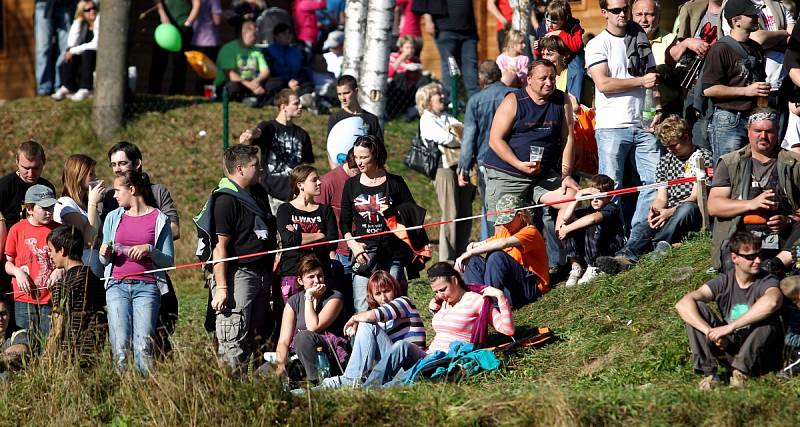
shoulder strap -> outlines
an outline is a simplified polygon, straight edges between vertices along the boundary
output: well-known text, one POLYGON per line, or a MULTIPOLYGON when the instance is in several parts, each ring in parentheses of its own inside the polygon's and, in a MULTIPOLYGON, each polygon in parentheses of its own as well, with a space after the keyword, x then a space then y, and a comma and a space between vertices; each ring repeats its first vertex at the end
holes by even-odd
POLYGON ((740 56, 745 57, 749 56, 748 52, 744 48, 741 43, 731 37, 726 35, 717 41, 727 45, 734 49, 740 56))

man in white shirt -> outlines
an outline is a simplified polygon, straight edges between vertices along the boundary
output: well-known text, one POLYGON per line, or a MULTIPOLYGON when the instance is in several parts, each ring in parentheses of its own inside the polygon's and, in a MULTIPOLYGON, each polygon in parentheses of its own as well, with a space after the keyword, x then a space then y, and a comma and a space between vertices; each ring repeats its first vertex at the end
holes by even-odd
MULTIPOLYGON (((630 38, 647 39, 640 27, 627 19, 630 9, 625 0, 600 0, 601 13, 607 22, 606 28, 587 44, 585 51, 587 70, 595 84, 596 120, 596 136, 599 160, 599 172, 612 178, 618 187, 631 183, 629 178, 637 172, 643 184, 654 183, 657 164, 661 154, 661 147, 651 129, 661 120, 661 108, 655 95, 656 114, 649 129, 643 129, 642 114, 646 89, 652 89, 657 96, 658 77, 654 70, 656 65, 652 52, 628 52, 627 46, 632 45, 630 38), (625 170, 633 159, 634 170, 625 170)), ((638 194, 638 206, 636 196, 623 201, 623 211, 629 213, 635 210, 629 225, 632 230, 638 224, 647 220, 647 213, 655 193, 653 189, 638 194)))

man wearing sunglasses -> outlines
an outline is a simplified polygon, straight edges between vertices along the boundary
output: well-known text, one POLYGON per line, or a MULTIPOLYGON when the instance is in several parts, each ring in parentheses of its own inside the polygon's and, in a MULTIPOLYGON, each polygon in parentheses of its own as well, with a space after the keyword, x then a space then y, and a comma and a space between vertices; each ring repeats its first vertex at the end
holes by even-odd
POLYGON ((783 299, 776 277, 761 270, 761 240, 747 232, 738 232, 731 237, 729 249, 734 268, 721 274, 694 291, 688 293, 674 305, 681 318, 686 322, 694 369, 705 376, 699 385, 701 390, 709 390, 720 384, 721 380, 717 373, 718 363, 724 363, 733 369, 730 381, 730 386, 739 387, 744 386, 748 378, 779 369, 782 363, 782 329, 778 315, 783 299), (718 319, 706 303, 715 301, 724 319, 718 319))
MULTIPOLYGON (((600 0, 601 12, 607 23, 605 30, 586 44, 585 55, 588 73, 595 84, 596 122, 596 134, 599 162, 599 172, 612 178, 618 187, 640 183, 632 180, 636 173, 643 184, 655 183, 656 167, 661 155, 661 148, 652 130, 643 128, 642 114, 647 89, 652 89, 657 96, 658 75, 654 72, 656 63, 646 34, 639 25, 629 21, 630 8, 625 0, 600 0)), ((646 223, 649 208, 655 195, 655 190, 647 190, 640 193, 638 197, 627 197, 622 199, 623 209, 629 222, 629 229, 634 229, 639 223, 646 223)), ((661 107, 655 95, 657 113, 652 122, 652 128, 661 120, 661 107)))
POLYGON ((737 231, 748 231, 761 238, 765 257, 761 267, 775 274, 779 274, 792 262, 792 248, 800 237, 800 228, 796 220, 797 211, 800 206, 800 155, 777 147, 777 111, 767 108, 758 108, 750 114, 747 124, 748 145, 731 153, 724 155, 716 165, 708 202, 709 214, 715 217, 712 248, 712 264, 716 269, 726 270, 730 261, 725 250, 725 242, 737 231))

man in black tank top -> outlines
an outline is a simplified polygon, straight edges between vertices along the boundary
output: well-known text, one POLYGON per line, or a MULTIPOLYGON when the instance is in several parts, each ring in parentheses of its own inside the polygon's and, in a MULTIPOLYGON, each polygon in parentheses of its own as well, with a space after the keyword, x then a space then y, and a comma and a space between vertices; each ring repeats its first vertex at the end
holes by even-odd
MULTIPOLYGON (((573 139, 574 114, 571 104, 565 94, 555 88, 556 70, 553 64, 546 60, 535 60, 528 65, 528 86, 506 96, 495 114, 490 133, 490 150, 487 154, 485 162, 487 182, 486 187, 486 202, 488 211, 494 210, 498 200, 505 194, 513 194, 532 204, 541 203, 550 203, 573 196, 578 189, 577 182, 571 177, 574 162, 573 139)), ((554 205, 558 210, 564 205, 554 205)))

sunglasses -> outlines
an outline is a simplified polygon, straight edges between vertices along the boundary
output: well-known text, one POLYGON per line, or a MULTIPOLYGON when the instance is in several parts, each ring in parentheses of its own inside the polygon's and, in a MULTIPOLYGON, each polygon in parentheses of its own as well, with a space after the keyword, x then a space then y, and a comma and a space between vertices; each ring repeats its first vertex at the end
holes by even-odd
POLYGON ((749 261, 753 261, 757 258, 761 257, 762 254, 760 250, 759 252, 755 252, 750 254, 744 254, 736 252, 733 252, 737 255, 749 261))
POLYGON ((618 15, 622 13, 627 13, 629 9, 628 5, 620 8, 612 8, 604 9, 608 12, 615 15, 618 15))
POLYGON ((91 8, 87 8, 83 9, 83 12, 87 13, 98 10, 94 7, 89 7, 91 8))

